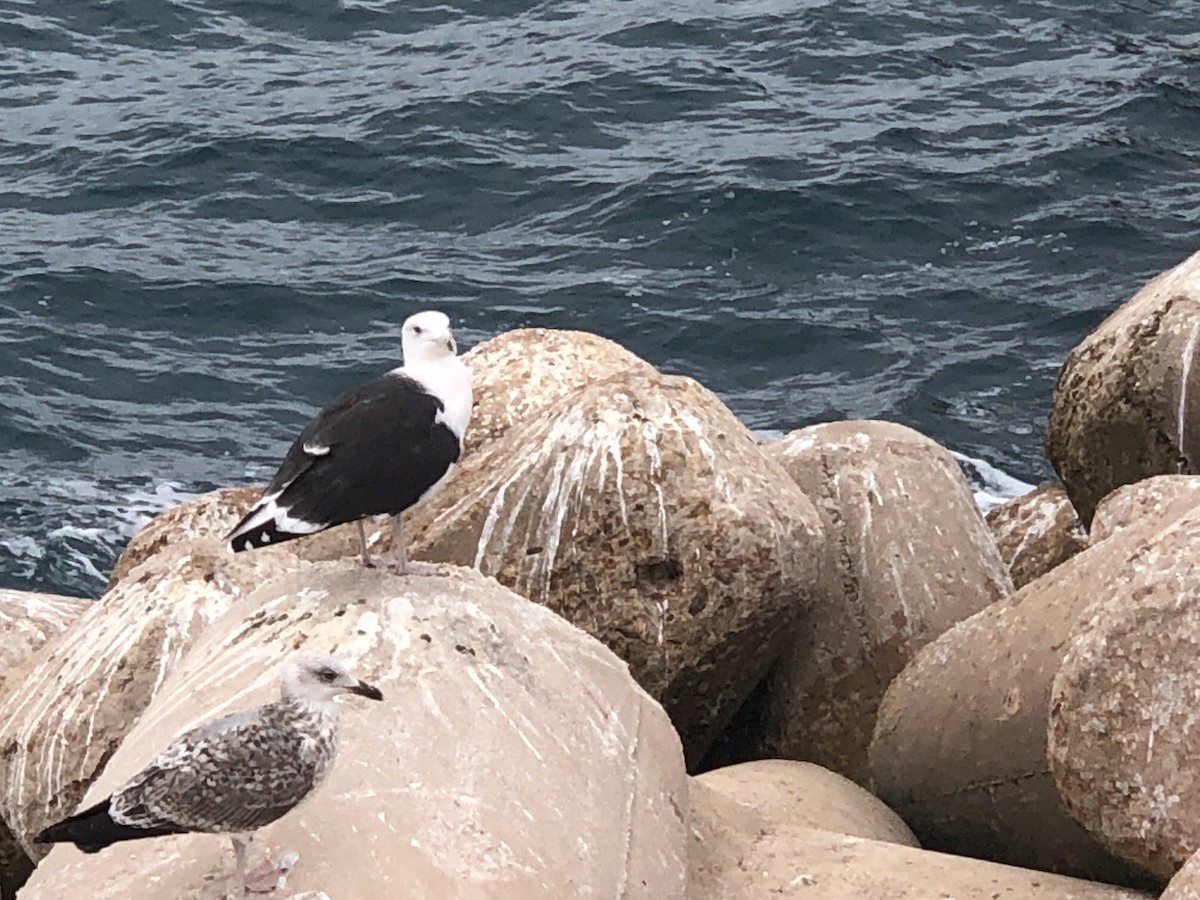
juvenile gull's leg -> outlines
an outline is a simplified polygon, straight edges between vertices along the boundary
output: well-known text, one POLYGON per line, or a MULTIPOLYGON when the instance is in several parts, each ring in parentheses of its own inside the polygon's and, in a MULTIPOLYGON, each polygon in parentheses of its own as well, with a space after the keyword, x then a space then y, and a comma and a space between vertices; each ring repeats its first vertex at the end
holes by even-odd
POLYGON ((233 847, 236 862, 237 876, 233 897, 245 900, 247 895, 246 882, 246 858, 248 839, 236 834, 230 836, 233 847))
POLYGON ((389 567, 396 575, 444 576, 448 573, 442 566, 407 559, 402 523, 402 516, 398 514, 391 517, 394 549, 394 555, 389 567))

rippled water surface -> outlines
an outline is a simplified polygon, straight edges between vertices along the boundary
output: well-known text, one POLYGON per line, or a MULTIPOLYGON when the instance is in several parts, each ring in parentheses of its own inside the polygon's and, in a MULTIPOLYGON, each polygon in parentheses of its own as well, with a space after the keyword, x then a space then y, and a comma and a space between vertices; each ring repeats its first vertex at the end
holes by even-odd
POLYGON ((583 328, 614 338, 664 369, 701 378, 753 429, 772 433, 839 417, 890 417, 1025 482, 1048 475, 1040 444, 1052 382, 1065 351, 1144 280, 1200 247, 1200 19, 1191 0, 1172 2, 768 2, 764 0, 413 4, 409 2, 0 0, 0 585, 94 595, 121 544, 145 516, 198 490, 264 479, 306 417, 344 388, 396 363, 400 320, 431 305, 451 314, 463 347, 519 324, 583 328))

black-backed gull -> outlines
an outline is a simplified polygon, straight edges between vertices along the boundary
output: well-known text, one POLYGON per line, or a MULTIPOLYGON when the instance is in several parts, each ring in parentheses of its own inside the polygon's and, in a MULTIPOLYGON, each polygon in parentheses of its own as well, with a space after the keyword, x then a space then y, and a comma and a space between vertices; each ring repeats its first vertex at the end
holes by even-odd
POLYGON ((399 574, 441 574, 442 568, 407 560, 401 514, 440 487, 459 458, 472 407, 471 372, 459 358, 447 315, 427 310, 407 318, 402 330, 403 366, 344 393, 307 425, 292 445, 261 498, 228 536, 234 552, 278 543, 349 522, 357 522, 364 566, 375 565, 368 550, 361 520, 372 515, 391 514, 395 549, 391 568, 399 574))

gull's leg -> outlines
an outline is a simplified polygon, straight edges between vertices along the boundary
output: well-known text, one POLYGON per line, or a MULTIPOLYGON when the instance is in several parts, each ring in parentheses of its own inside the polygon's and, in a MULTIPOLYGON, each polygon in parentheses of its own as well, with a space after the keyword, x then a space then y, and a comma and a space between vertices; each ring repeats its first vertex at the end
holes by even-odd
POLYGON ((377 565, 370 555, 368 549, 368 545, 363 522, 361 519, 356 522, 360 544, 361 552, 361 561, 363 566, 369 568, 373 568, 377 565))
POLYGON ((388 567, 397 575, 444 576, 448 572, 441 566, 407 559, 401 513, 391 517, 394 551, 393 559, 388 567))
POLYGON ((237 877, 233 897, 245 900, 247 895, 246 880, 246 860, 248 840, 239 835, 230 835, 236 861, 237 877))

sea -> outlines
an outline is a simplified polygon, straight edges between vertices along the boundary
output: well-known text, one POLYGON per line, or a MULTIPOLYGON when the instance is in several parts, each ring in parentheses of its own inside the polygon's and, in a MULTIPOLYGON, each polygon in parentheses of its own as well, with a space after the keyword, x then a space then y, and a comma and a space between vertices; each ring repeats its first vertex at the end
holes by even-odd
POLYGON ((1194 0, 546 0, 0 0, 0 587, 97 597, 123 543, 155 512, 219 486, 264 482, 306 419, 343 389, 398 364, 400 322, 422 308, 448 312, 462 349, 517 326, 586 329, 617 341, 660 368, 700 379, 764 439, 822 421, 875 417, 909 424, 957 453, 984 507, 1052 476, 1041 445, 1052 387, 1065 354, 1146 280, 1200 249, 1200 20, 1194 0))

